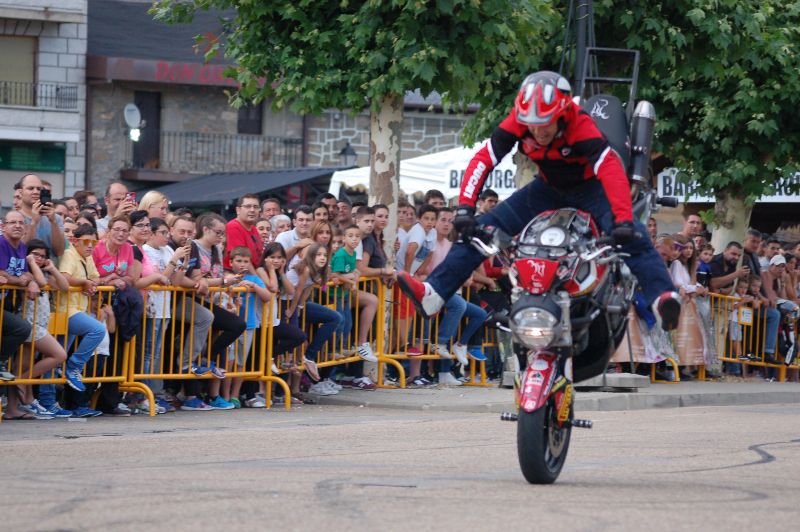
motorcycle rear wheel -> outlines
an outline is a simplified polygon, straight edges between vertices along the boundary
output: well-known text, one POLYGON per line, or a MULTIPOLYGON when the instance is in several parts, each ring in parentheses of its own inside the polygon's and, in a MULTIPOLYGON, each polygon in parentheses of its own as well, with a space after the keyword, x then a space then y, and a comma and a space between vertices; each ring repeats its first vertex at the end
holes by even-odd
MULTIPOLYGON (((558 478, 567 456, 572 428, 568 424, 560 428, 557 424, 557 414, 552 396, 542 407, 532 412, 519 411, 517 434, 518 457, 522 474, 528 482, 534 484, 552 484, 558 478)), ((570 421, 572 416, 570 411, 570 421)))

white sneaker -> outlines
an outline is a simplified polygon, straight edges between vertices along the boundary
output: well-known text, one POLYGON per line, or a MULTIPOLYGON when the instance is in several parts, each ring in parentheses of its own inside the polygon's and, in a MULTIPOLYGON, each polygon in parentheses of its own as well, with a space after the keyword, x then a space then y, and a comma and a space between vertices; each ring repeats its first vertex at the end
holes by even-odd
POLYGON ((326 386, 330 388, 332 388, 338 392, 338 391, 342 389, 342 385, 341 384, 337 384, 328 378, 321 382, 326 386))
POLYGON ((464 384, 457 379, 449 372, 440 372, 439 375, 439 384, 446 386, 460 386, 464 384))
POLYGON ((458 362, 464 366, 469 366, 469 361, 467 349, 467 346, 459 343, 454 343, 453 350, 458 361, 458 362))
MULTIPOLYGON (((138 403, 137 409, 141 414, 149 415, 149 411, 150 407, 149 402, 146 398, 138 403)), ((156 403, 155 408, 156 414, 165 414, 167 409, 157 404, 156 403)))
POLYGON ((359 357, 366 361, 373 362, 377 362, 378 360, 374 354, 372 349, 369 343, 366 342, 358 346, 357 353, 359 357))
POLYGON ((451 360, 452 356, 447 346, 443 344, 438 343, 434 345, 435 354, 444 359, 451 360))
POLYGON ((260 397, 256 396, 245 401, 245 405, 249 408, 266 408, 266 403, 264 399, 260 397))
POLYGON ((309 387, 308 393, 322 396, 333 395, 339 392, 324 384, 324 381, 313 384, 313 385, 309 387))

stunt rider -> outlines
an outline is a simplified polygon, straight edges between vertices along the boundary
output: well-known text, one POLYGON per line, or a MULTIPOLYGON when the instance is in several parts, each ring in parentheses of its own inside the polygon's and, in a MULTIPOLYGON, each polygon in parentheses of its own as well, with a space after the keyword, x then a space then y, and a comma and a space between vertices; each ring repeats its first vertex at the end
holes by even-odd
POLYGON ((434 316, 485 258, 481 253, 469 243, 477 225, 498 227, 508 235, 517 235, 532 218, 544 211, 570 207, 589 212, 602 231, 611 235, 629 256, 624 260, 638 280, 646 301, 664 330, 677 328, 680 306, 679 297, 663 262, 651 244, 645 227, 633 218, 629 182, 619 157, 599 130, 591 117, 572 101, 570 83, 555 72, 542 71, 530 75, 523 81, 511 112, 493 132, 490 139, 475 155, 468 166, 463 179, 454 224, 463 239, 454 245, 444 261, 422 283, 404 271, 398 275, 399 285, 424 317, 434 316), (475 218, 475 205, 488 174, 516 145, 539 166, 539 175, 532 182, 516 192, 488 213, 475 218))

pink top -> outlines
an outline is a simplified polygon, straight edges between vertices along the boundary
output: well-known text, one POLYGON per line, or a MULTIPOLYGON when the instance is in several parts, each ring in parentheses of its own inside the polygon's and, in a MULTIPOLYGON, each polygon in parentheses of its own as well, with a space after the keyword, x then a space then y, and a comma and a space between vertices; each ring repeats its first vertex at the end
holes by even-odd
POLYGON ((444 259, 450 250, 452 246, 452 242, 446 239, 442 240, 437 240, 436 246, 431 253, 431 259, 429 263, 429 272, 432 272, 444 259))
POLYGON ((105 240, 98 243, 93 252, 92 256, 101 279, 113 273, 117 273, 120 276, 125 276, 132 265, 134 260, 132 248, 131 244, 126 242, 119 248, 116 254, 112 255, 108 252, 105 240))

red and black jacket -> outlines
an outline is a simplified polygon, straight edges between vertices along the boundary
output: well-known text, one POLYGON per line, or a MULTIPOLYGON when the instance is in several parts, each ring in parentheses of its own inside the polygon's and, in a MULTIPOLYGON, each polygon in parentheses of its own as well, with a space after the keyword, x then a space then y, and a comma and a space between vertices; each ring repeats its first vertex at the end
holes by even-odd
POLYGON ((537 164, 541 178, 558 189, 565 190, 592 179, 598 179, 604 188, 616 222, 633 221, 629 183, 620 158, 586 112, 573 105, 564 117, 566 126, 547 147, 538 145, 526 125, 517 123, 513 109, 494 131, 489 140, 475 155, 468 165, 461 186, 459 204, 475 205, 487 177, 491 171, 518 143, 519 149, 537 164))

